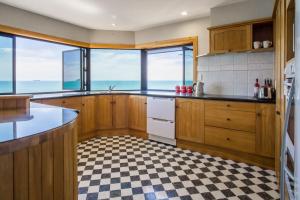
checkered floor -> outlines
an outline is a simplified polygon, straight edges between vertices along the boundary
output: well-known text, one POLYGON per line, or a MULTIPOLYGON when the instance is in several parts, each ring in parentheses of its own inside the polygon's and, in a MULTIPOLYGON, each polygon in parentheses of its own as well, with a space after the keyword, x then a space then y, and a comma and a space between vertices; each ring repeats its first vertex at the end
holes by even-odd
POLYGON ((205 199, 209 200, 216 199, 240 199, 244 200, 279 199, 274 171, 268 170, 264 170, 258 167, 210 156, 158 143, 129 136, 121 137, 107 137, 95 138, 78 145, 78 160, 79 200, 87 199, 91 200, 104 199, 140 200, 147 199, 151 200, 158 199, 171 199, 186 200, 193 199, 198 200, 205 199))

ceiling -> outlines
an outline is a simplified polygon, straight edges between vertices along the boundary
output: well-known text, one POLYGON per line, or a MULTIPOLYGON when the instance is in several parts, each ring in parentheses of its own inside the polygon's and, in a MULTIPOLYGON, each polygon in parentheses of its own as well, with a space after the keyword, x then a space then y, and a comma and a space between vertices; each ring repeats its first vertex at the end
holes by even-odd
POLYGON ((83 27, 91 29, 114 30, 135 31, 156 26, 183 21, 195 18, 209 16, 210 12, 210 8, 242 1, 245 0, 0 0, 0 2, 19 8, 63 21, 83 27), (184 10, 188 14, 184 16, 181 14, 184 10))

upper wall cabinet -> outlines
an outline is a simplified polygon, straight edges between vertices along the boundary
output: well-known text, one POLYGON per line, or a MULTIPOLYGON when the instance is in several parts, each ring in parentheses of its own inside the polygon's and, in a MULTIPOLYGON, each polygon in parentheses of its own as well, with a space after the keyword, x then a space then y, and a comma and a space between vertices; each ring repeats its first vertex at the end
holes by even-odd
POLYGON ((254 49, 253 44, 254 41, 258 41, 262 43, 262 42, 267 40, 273 42, 273 23, 271 19, 266 19, 262 20, 251 21, 240 23, 222 26, 214 27, 209 28, 210 34, 210 54, 226 53, 231 52, 256 51, 272 50, 272 48, 265 48, 261 47, 260 49, 254 49))
POLYGON ((212 29, 210 32, 210 52, 213 53, 224 53, 228 52, 245 51, 250 49, 251 47, 250 43, 251 37, 251 30, 249 25, 244 25, 246 26, 241 26, 226 28, 216 29, 212 29))

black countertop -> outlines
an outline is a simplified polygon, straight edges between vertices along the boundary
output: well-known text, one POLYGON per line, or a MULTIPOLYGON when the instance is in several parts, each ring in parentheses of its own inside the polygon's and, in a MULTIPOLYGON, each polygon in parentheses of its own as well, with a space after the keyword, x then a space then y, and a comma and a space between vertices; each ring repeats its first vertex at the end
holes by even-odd
POLYGON ((75 110, 52 106, 44 105, 43 104, 31 103, 30 105, 30 109, 24 110, 26 109, 14 110, 0 111, 0 144, 6 142, 16 140, 27 137, 33 136, 37 134, 43 133, 60 127, 65 125, 75 120, 78 114, 75 110))
POLYGON ((193 94, 178 94, 174 92, 162 91, 114 91, 110 92, 104 91, 88 91, 86 92, 71 92, 59 93, 43 94, 39 94, 33 95, 32 100, 36 100, 47 99, 56 98, 75 97, 79 96, 100 95, 109 95, 114 94, 118 95, 122 94, 127 95, 141 95, 145 96, 162 97, 186 98, 202 99, 211 100, 233 101, 248 102, 269 103, 275 103, 275 100, 265 99, 260 99, 253 97, 246 96, 224 95, 212 95, 206 94, 199 96, 197 96, 193 94))

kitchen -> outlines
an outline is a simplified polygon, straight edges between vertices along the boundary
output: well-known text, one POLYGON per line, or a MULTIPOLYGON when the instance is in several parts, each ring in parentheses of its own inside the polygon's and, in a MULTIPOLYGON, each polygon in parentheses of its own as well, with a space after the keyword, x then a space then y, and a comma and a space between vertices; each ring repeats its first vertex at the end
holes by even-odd
POLYGON ((165 1, 158 10, 158 3, 127 1, 132 7, 127 10, 121 9, 127 5, 124 1, 101 2, 76 0, 77 4, 66 1, 36 3, 30 0, 20 2, 0 0, 0 119, 0 199, 298 199, 297 187, 293 181, 297 175, 297 136, 294 132, 294 113, 297 121, 297 109, 293 112, 294 77, 295 71, 295 31, 297 27, 295 21, 295 1, 279 0, 226 0, 178 2, 165 1), (144 12, 145 17, 139 19, 140 11, 144 12))

